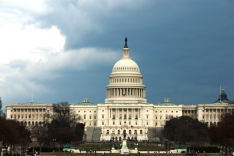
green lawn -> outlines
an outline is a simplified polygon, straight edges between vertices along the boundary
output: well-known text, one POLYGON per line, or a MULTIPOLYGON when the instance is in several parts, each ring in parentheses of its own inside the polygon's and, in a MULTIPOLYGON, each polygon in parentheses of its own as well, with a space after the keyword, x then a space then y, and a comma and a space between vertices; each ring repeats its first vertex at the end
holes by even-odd
MULTIPOLYGON (((83 144, 78 145, 80 146, 75 146, 76 149, 85 150, 96 150, 100 148, 100 150, 110 150, 110 147, 112 147, 112 144, 108 143, 87 143, 83 144), (101 145, 101 149, 100 147, 101 145)), ((157 144, 151 143, 145 145, 144 143, 138 143, 138 150, 165 150, 165 147, 163 146, 157 146, 157 144)), ((135 148, 134 143, 129 143, 127 144, 129 149, 133 149, 135 148)), ((119 149, 122 147, 116 144, 120 144, 118 143, 114 143, 115 147, 117 147, 117 149, 119 149)))

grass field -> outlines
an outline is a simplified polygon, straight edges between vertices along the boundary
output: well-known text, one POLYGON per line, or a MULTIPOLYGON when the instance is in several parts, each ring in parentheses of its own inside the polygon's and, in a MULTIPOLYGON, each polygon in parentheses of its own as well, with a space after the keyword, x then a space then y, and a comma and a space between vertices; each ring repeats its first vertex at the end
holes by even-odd
MULTIPOLYGON (((87 143, 83 144, 78 145, 80 146, 75 146, 76 149, 85 150, 96 150, 100 148, 100 150, 110 150, 110 149, 112 146, 112 144, 108 143, 87 143)), ((157 144, 152 143, 146 144, 142 143, 138 143, 138 150, 166 150, 164 146, 157 146, 157 144)), ((127 144, 129 149, 133 149, 135 148, 134 143, 129 143, 127 144)), ((114 143, 114 146, 118 149, 119 149, 122 147, 118 144, 120 143, 114 143)))

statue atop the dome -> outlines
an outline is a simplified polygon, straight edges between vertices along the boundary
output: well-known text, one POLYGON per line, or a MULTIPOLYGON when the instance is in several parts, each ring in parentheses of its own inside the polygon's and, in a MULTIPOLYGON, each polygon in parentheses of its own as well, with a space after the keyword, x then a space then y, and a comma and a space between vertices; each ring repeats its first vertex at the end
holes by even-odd
POLYGON ((124 48, 128 48, 127 43, 127 36, 125 39, 125 44, 124 48))

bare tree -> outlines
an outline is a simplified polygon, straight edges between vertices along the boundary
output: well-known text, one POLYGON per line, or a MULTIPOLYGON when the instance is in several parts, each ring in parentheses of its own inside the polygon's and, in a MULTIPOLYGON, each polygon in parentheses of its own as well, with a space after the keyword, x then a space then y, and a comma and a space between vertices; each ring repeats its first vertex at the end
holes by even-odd
POLYGON ((81 119, 80 115, 76 114, 70 107, 68 102, 61 102, 53 105, 53 114, 47 114, 45 118, 45 120, 48 124, 48 130, 50 134, 50 136, 58 142, 60 143, 60 148, 61 146, 61 144, 69 143, 72 141, 78 141, 78 142, 82 140, 84 132, 84 124, 82 124, 80 123, 81 119))
POLYGON ((43 143, 45 142, 47 137, 48 137, 48 130, 46 126, 45 125, 39 126, 38 124, 32 127, 32 133, 36 136, 37 140, 37 141, 39 144, 40 148, 40 152, 42 152, 41 148, 42 144, 43 143))

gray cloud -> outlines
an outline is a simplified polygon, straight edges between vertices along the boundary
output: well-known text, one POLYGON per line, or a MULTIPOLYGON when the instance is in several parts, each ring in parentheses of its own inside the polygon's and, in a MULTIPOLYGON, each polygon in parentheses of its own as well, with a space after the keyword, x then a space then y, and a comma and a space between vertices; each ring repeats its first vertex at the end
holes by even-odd
MULTIPOLYGON (((39 12, 25 9, 21 9, 22 16, 28 14, 28 19, 24 21, 24 25, 34 24, 41 28, 47 29, 55 25, 66 38, 64 52, 56 56, 49 56, 47 62, 29 63, 26 67, 26 62, 22 61, 14 61, 10 63, 10 67, 14 68, 14 72, 17 73, 17 68, 24 69, 22 79, 26 77, 32 82, 41 86, 45 85, 49 89, 44 92, 52 91, 48 94, 37 93, 43 95, 41 99, 38 94, 38 99, 45 102, 57 102, 66 100, 75 103, 86 97, 90 97, 93 103, 103 102, 105 95, 105 87, 108 83, 108 77, 115 62, 121 58, 122 50, 124 43, 124 36, 129 38, 130 55, 138 64, 144 77, 144 82, 147 87, 147 98, 149 102, 156 103, 164 98, 170 98, 173 103, 193 104, 202 103, 210 103, 217 99, 220 84, 224 87, 228 95, 229 99, 233 99, 234 92, 232 89, 234 86, 232 70, 233 65, 234 38, 233 1, 223 1, 215 0, 203 1, 199 0, 163 1, 85 1, 60 1, 52 0, 44 2, 43 11, 39 12)), ((17 97, 16 101, 21 98, 17 97)))

